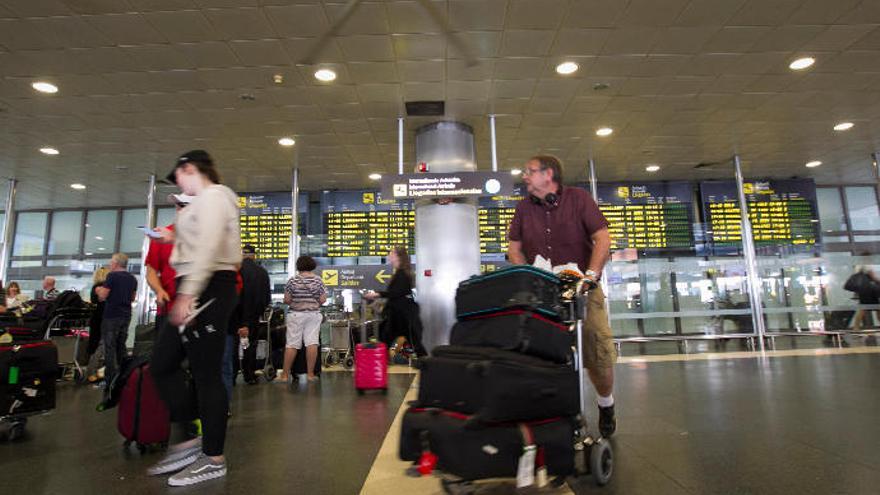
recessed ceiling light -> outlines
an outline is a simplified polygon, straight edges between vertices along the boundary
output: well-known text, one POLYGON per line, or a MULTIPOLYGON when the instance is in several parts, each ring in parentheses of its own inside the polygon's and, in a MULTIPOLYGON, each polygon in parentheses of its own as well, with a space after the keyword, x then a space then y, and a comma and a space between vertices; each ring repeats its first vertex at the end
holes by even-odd
POLYGON ((382 177, 382 175, 378 173, 372 173, 368 175, 369 179, 376 181, 381 179, 382 177))
POLYGON ((795 60, 789 64, 790 69, 795 70, 802 70, 811 67, 815 63, 815 59, 811 57, 804 57, 795 60))
POLYGON ((833 129, 836 131, 845 131, 850 129, 854 127, 854 123, 850 122, 842 122, 835 125, 833 129))
POLYGON ((60 152, 56 149, 51 147, 43 147, 45 148, 40 148, 40 152, 47 155, 58 155, 59 153, 60 152))
POLYGON ((656 172, 660 170, 660 166, 655 164, 650 164, 652 165, 647 165, 645 169, 648 172, 652 173, 656 172))
POLYGON ((96 241, 97 240, 102 241, 104 240, 103 237, 99 236, 95 236, 96 241))
POLYGON ((598 129, 597 128, 596 135, 598 136, 605 137, 610 135, 613 133, 613 129, 609 127, 603 127, 598 129))
MULTIPOLYGON (((75 184, 71 184, 70 187, 76 190, 82 190, 86 189, 86 186, 82 184, 78 183, 73 183, 75 184)), ((86 226, 88 227, 89 225, 87 224, 86 226)))
POLYGON ((292 138, 288 137, 283 137, 278 140, 278 144, 279 144, 286 147, 294 146, 296 141, 292 138))
POLYGON ((808 162, 804 165, 808 168, 814 168, 819 166, 823 164, 821 163, 823 162, 816 160, 808 162))
POLYGON ((321 81, 328 82, 335 80, 337 76, 335 71, 328 69, 320 69, 313 74, 315 78, 321 81))
POLYGON ((562 75, 569 75, 577 71, 579 67, 577 63, 569 61, 558 64, 556 67, 556 72, 562 75))
POLYGON ((101 247, 99 247, 98 249, 99 251, 103 251, 107 248, 101 247))
POLYGON ((38 91, 43 93, 52 94, 57 93, 59 89, 56 85, 43 81, 37 81, 32 83, 32 88, 38 91))
POLYGON ((515 176, 520 175, 521 175, 522 171, 519 169, 515 168, 510 171, 510 173, 515 176))
POLYGON ((284 82, 284 78, 282 74, 275 74, 273 77, 273 82, 276 84, 281 84, 284 82))

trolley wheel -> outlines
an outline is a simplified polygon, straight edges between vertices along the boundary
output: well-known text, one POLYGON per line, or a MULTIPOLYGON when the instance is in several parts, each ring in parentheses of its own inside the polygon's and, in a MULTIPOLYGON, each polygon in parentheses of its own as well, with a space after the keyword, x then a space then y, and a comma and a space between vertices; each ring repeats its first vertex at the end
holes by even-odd
POLYGON ((80 370, 79 369, 75 369, 73 373, 73 376, 75 383, 80 384, 84 384, 86 381, 86 377, 84 373, 80 370))
POLYGON ((354 358, 350 356, 345 359, 343 364, 345 368, 349 370, 353 368, 354 366, 354 358))
POLYGON ((268 366, 264 371, 264 375, 263 375, 267 382, 272 382, 277 376, 277 370, 273 367, 275 366, 268 366))
POLYGON ((612 447, 606 440, 600 440, 592 446, 590 453, 590 463, 591 473, 595 483, 599 486, 604 486, 609 482, 613 473, 613 464, 614 460, 612 447))
POLYGON ((360 388, 359 388, 355 390, 357 390, 357 394, 361 396, 363 396, 365 394, 365 390, 360 388))
POLYGON ((8 432, 8 437, 7 437, 9 441, 14 441, 18 440, 24 436, 25 430, 25 424, 21 422, 15 422, 10 425, 8 432))
POLYGON ((338 356, 336 356, 335 352, 331 351, 327 355, 325 359, 325 366, 330 367, 338 363, 338 356))
POLYGON ((455 495, 471 495, 476 493, 476 489, 472 483, 461 481, 452 481, 441 479, 441 485, 444 493, 455 495))

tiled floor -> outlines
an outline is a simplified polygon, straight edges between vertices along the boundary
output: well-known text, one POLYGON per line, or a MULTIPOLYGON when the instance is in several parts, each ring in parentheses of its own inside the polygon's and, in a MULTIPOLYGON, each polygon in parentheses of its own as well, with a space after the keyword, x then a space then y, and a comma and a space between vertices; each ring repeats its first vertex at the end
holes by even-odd
MULTIPOLYGON (((778 351, 758 358, 753 354, 698 355, 686 357, 649 356, 625 358, 617 367, 616 397, 621 430, 614 440, 617 470, 610 485, 598 490, 587 480, 572 481, 573 493, 622 494, 826 494, 830 493, 875 494, 880 486, 880 356, 875 347, 843 350, 778 351)), ((159 454, 123 453, 115 426, 115 412, 96 413, 93 408, 99 394, 96 390, 65 385, 59 390, 59 408, 52 415, 31 419, 27 438, 15 443, 0 441, 0 469, 4 473, 1 494, 101 493, 130 495, 151 493, 332 494, 392 494, 441 493, 437 479, 405 477, 406 464, 396 460, 397 427, 394 422, 408 393, 412 394, 413 375, 400 368, 391 374, 389 395, 356 396, 348 373, 325 373, 321 384, 288 390, 282 385, 238 386, 228 441, 229 477, 189 489, 167 489, 163 480, 146 477, 143 471, 159 454)), ((510 486, 488 485, 481 493, 512 493, 510 486)))

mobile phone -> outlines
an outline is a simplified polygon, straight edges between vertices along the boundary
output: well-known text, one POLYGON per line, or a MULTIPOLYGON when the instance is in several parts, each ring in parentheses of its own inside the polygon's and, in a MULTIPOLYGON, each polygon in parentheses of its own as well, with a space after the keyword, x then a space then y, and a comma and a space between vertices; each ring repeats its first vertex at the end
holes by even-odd
POLYGON ((146 235, 151 238, 157 239, 163 237, 160 233, 153 230, 145 226, 137 226, 139 227, 135 227, 140 230, 146 235))

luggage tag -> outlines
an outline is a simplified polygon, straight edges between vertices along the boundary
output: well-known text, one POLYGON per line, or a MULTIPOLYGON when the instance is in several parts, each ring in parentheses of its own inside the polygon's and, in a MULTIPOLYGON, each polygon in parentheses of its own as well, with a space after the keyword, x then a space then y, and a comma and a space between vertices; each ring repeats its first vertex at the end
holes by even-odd
POLYGON ((519 488, 529 487, 535 484, 535 472, 536 466, 537 448, 534 444, 531 432, 526 425, 521 424, 520 427, 524 442, 523 453, 519 458, 516 481, 516 487, 519 488))

